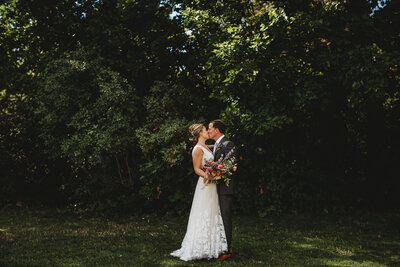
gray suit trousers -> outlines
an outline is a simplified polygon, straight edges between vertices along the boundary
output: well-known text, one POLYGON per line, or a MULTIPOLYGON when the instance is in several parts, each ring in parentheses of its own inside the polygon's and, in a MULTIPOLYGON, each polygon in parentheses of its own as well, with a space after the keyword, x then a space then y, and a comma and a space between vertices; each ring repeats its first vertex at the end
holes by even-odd
POLYGON ((225 195, 226 194, 219 194, 219 202, 221 214, 225 230, 227 240, 228 250, 229 251, 231 247, 232 233, 232 205, 233 195, 229 194, 225 195))

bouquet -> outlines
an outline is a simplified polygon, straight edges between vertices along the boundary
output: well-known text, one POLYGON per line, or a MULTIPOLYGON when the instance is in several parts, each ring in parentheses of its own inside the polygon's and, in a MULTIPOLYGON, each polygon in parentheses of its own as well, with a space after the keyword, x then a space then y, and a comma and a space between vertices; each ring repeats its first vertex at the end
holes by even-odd
POLYGON ((231 181, 230 177, 237 168, 236 164, 236 160, 235 157, 231 157, 232 154, 234 150, 234 147, 225 157, 221 156, 221 157, 217 162, 213 160, 206 161, 205 165, 204 165, 203 169, 206 173, 207 174, 211 174, 213 177, 213 179, 208 181, 217 184, 222 180, 229 188, 230 181, 231 181))

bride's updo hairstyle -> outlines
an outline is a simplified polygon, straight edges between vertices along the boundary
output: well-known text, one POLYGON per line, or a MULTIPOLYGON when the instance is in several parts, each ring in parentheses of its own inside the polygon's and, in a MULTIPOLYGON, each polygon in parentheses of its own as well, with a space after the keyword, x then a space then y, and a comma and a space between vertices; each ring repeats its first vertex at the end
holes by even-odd
POLYGON ((197 143, 201 133, 204 126, 203 124, 194 124, 190 126, 189 127, 189 132, 191 133, 192 137, 192 139, 195 145, 197 143))

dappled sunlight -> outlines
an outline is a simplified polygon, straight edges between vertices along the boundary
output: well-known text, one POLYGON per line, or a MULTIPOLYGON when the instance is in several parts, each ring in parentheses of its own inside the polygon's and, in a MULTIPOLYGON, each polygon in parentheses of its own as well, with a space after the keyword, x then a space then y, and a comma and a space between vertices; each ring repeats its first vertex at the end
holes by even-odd
MULTIPOLYGON (((382 263, 383 257, 387 255, 396 254, 395 248, 397 248, 397 254, 400 250, 399 242, 395 241, 390 242, 379 239, 368 238, 372 235, 360 234, 356 236, 356 241, 348 238, 339 238, 336 236, 332 236, 327 238, 313 237, 305 237, 300 240, 288 242, 288 245, 292 247, 290 250, 302 255, 307 255, 314 260, 313 261, 324 265, 341 266, 387 266, 382 263), (382 249, 382 253, 377 253, 377 249, 382 249), (371 246, 372 242, 376 245, 371 246), (376 241, 381 240, 382 242, 376 241)), ((396 255, 394 255, 389 258, 393 262, 398 262, 400 258, 396 255)), ((362 229, 356 229, 362 234, 362 229)), ((320 236, 325 236, 325 234, 321 232, 320 236)), ((354 225, 359 226, 360 222, 354 225)))
POLYGON ((351 256, 355 255, 354 252, 354 251, 346 249, 338 248, 339 247, 335 248, 335 250, 339 255, 344 256, 351 256))
MULTIPOLYGON (((384 245, 389 246, 393 246, 399 248, 400 248, 400 241, 384 241, 384 239, 381 243, 384 245)), ((400 255, 400 251, 399 249, 399 253, 400 255)))
POLYGON ((168 260, 163 260, 159 263, 161 267, 162 266, 182 266, 182 262, 178 260, 166 259, 168 260))
MULTIPOLYGON (((187 224, 178 217, 170 217, 162 218, 133 216, 122 220, 97 217, 79 218, 71 216, 61 217, 56 214, 38 217, 38 212, 10 213, 3 217, 0 227, 7 230, 0 232, 0 248, 4 253, 5 257, 3 261, 9 265, 55 265, 108 266, 113 265, 132 266, 137 264, 145 266, 193 266, 197 265, 214 266, 217 262, 210 260, 183 262, 172 257, 169 253, 180 246, 187 224), (33 255, 31 247, 36 248, 33 255)), ((397 225, 400 221, 392 218, 383 220, 382 216, 370 217, 368 221, 356 218, 345 224, 330 220, 290 215, 283 215, 266 218, 235 216, 232 246, 233 252, 232 259, 220 265, 233 266, 308 266, 312 265, 323 266, 380 266, 395 265, 400 263, 397 225)))
POLYGON ((311 244, 297 244, 295 241, 292 245, 293 247, 303 249, 316 249, 316 247, 311 244))
POLYGON ((378 263, 378 262, 365 261, 361 262, 357 262, 349 260, 335 259, 322 259, 321 261, 321 265, 338 266, 363 266, 368 267, 372 266, 376 267, 381 266, 386 266, 386 265, 378 263))
POLYGON ((289 250, 297 254, 309 257, 316 264, 328 265, 337 266, 385 266, 378 261, 364 260, 358 260, 355 253, 353 248, 349 248, 339 247, 333 242, 329 242, 326 240, 322 242, 319 238, 315 238, 314 243, 312 238, 305 238, 307 242, 287 242, 293 248, 289 250))

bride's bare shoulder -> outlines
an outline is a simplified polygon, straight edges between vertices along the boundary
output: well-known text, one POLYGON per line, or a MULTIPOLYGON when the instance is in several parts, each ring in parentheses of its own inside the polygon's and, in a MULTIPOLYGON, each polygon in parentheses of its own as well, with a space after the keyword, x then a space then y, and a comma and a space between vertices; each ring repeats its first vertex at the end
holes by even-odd
POLYGON ((192 155, 195 156, 202 156, 204 152, 203 153, 203 149, 199 146, 197 145, 193 148, 192 155))

